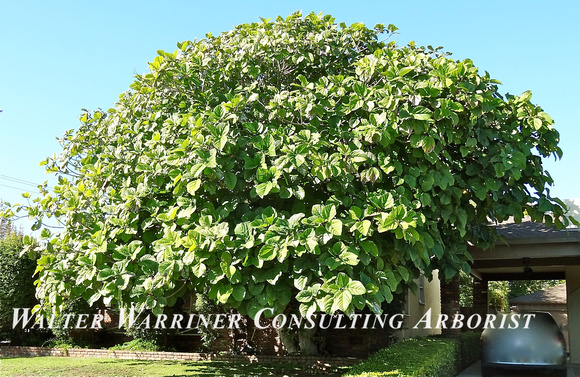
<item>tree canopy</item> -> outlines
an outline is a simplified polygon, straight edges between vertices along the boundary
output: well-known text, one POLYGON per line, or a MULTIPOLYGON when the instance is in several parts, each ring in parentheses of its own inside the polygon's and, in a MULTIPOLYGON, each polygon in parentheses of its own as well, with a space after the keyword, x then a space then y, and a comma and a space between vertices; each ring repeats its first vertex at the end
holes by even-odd
POLYGON ((430 276, 435 269, 446 280, 469 268, 468 243, 485 247, 496 239, 490 223, 530 215, 532 220, 562 227, 568 223, 562 202, 548 194, 552 179, 542 166, 542 157, 562 155, 551 117, 531 102, 531 93, 502 96, 498 91, 499 82, 477 68, 471 60, 454 60, 439 48, 399 45, 389 40, 397 27, 336 24, 332 16, 294 13, 288 17, 240 25, 220 35, 179 43, 175 53, 159 51, 146 74, 137 76, 130 88, 109 111, 86 111, 81 115, 79 128, 65 133, 60 154, 44 161, 48 171, 59 175, 57 186, 23 207, 36 223, 45 242, 38 264, 40 282, 37 292, 45 307, 59 307, 65 300, 82 297, 92 303, 100 299, 119 307, 134 303, 157 313, 192 292, 207 292, 210 299, 253 316, 260 308, 273 307, 275 313, 299 309, 303 314, 317 311, 350 313, 367 307, 376 312, 423 272, 430 276), (41 222, 46 217, 56 217, 65 228, 54 234, 41 222))

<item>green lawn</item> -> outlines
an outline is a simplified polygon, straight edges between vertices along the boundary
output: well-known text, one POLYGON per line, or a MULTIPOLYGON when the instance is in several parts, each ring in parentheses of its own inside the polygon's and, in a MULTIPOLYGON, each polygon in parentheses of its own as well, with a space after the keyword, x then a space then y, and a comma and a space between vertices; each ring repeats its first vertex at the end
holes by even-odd
POLYGON ((239 364, 224 362, 178 362, 127 360, 96 358, 42 357, 32 358, 0 358, 0 376, 40 376, 79 377, 136 376, 159 377, 182 376, 222 376, 226 377, 297 376, 302 377, 316 375, 332 377, 337 377, 342 374, 338 367, 331 370, 321 370, 310 367, 283 363, 263 363, 239 364))

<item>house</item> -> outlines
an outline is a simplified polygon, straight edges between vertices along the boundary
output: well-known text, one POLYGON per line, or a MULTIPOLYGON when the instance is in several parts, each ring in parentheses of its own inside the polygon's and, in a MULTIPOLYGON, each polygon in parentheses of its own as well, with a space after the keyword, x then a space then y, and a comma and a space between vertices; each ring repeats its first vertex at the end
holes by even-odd
MULTIPOLYGON (((473 294, 474 312, 483 315, 487 314, 487 293, 489 281, 506 280, 541 280, 566 279, 566 300, 567 304, 570 359, 572 363, 580 363, 580 303, 580 231, 576 227, 560 230, 524 220, 522 223, 507 222, 497 225, 498 232, 503 238, 492 249, 484 250, 470 245, 470 252, 473 258, 472 271, 474 278, 473 294)), ((459 281, 456 279, 449 283, 442 284, 442 312, 450 313, 459 312, 459 281)), ((569 214, 580 220, 580 199, 564 201, 570 210, 569 214)))
POLYGON ((425 316, 429 312, 432 318, 437 317, 441 312, 441 296, 440 281, 435 270, 432 281, 428 281, 422 274, 415 282, 419 288, 417 294, 408 289, 406 295, 406 299, 403 311, 405 315, 405 326, 400 330, 396 334, 399 339, 418 337, 440 334, 442 329, 433 327, 429 328, 426 326, 416 326, 425 316))
POLYGON ((518 297, 510 300, 510 305, 516 310, 524 312, 535 311, 540 311, 549 312, 554 318, 558 324, 564 335, 568 344, 569 344, 567 306, 567 297, 566 284, 562 284, 533 293, 518 297))

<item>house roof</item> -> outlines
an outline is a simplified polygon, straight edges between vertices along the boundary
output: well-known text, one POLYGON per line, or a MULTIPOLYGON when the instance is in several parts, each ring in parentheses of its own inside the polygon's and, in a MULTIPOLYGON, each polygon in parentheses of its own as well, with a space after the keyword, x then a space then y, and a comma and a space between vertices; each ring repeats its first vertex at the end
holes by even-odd
POLYGON ((542 305, 555 304, 567 304, 566 284, 561 284, 556 286, 549 288, 533 293, 515 298, 510 301, 510 305, 527 304, 538 304, 542 305))
MULTIPOLYGON (((530 216, 525 216, 520 223, 515 223, 513 218, 499 224, 495 225, 499 235, 504 237, 507 239, 522 239, 526 238, 539 239, 544 239, 546 238, 555 239, 559 238, 564 239, 572 237, 578 237, 580 233, 579 229, 575 225, 563 230, 559 230, 554 227, 547 227, 545 224, 532 222, 530 216)), ((580 222, 580 198, 576 199, 566 199, 564 202, 568 208, 567 215, 575 218, 580 222)))
MULTIPOLYGON (((473 260, 471 274, 481 280, 493 281, 498 280, 541 280, 564 279, 566 268, 570 266, 580 266, 580 232, 578 227, 572 226, 566 229, 560 230, 541 223, 533 223, 529 217, 524 219, 519 223, 515 223, 513 218, 499 224, 492 224, 496 229, 500 238, 493 247, 483 249, 473 245, 468 246, 473 260)), ((569 209, 568 214, 580 220, 580 199, 565 202, 569 209)))
POLYGON ((536 223, 532 222, 528 219, 524 219, 521 223, 506 222, 495 225, 499 235, 508 238, 527 238, 532 237, 536 238, 541 237, 568 237, 572 234, 578 234, 578 228, 571 228, 559 230, 554 227, 548 227, 542 223, 536 223))
MULTIPOLYGON (((513 218, 501 223, 494 225, 500 237, 504 240, 509 240, 509 244, 520 243, 539 243, 562 242, 580 242, 580 230, 574 226, 559 230, 555 226, 549 227, 542 223, 532 222, 529 217, 524 217, 520 223, 515 223, 513 218)), ((504 243, 505 241, 500 240, 499 243, 504 243)))

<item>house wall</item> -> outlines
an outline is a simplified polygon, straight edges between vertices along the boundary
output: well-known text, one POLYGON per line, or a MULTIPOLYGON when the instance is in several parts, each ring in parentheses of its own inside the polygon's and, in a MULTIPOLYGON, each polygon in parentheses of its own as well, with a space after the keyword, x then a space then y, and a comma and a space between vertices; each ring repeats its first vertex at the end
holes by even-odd
MULTIPOLYGON (((407 301, 405 307, 405 324, 404 329, 398 331, 396 335, 401 339, 439 334, 441 333, 441 329, 427 329, 422 324, 416 329, 412 329, 425 315, 430 308, 432 321, 436 321, 441 311, 441 298, 440 281, 437 272, 434 271, 433 278, 430 282, 425 277, 424 292, 424 303, 420 302, 419 294, 414 294, 410 289, 407 293, 407 301)), ((419 284, 419 280, 415 280, 415 283, 419 284)))
POLYGON ((570 349, 570 358, 572 363, 580 363, 580 321, 576 320, 580 317, 580 266, 568 266, 566 269, 566 283, 567 295, 568 317, 571 319, 568 323, 570 349))

